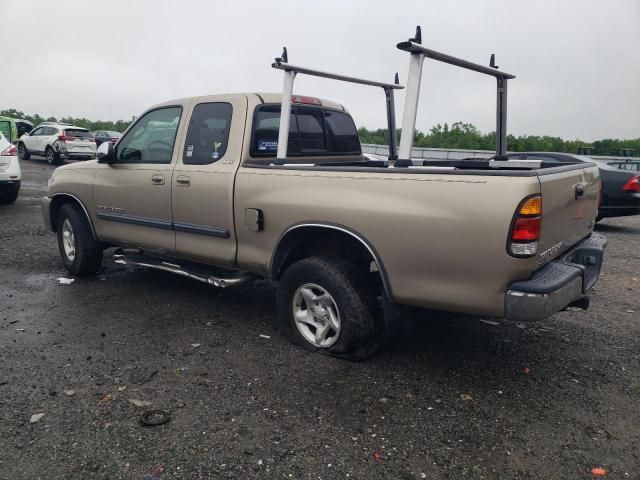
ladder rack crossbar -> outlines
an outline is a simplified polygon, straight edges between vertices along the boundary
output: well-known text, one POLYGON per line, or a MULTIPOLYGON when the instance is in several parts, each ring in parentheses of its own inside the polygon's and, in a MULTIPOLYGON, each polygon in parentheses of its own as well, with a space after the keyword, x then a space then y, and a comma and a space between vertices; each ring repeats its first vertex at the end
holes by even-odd
POLYGON ((288 63, 286 49, 285 47, 282 58, 277 58, 271 67, 284 71, 284 78, 278 138, 277 155, 277 162, 285 162, 287 154, 289 129, 292 103, 293 86, 296 75, 301 74, 357 84, 382 88, 385 94, 386 102, 388 132, 389 138, 389 160, 397 160, 397 147, 395 113, 394 91, 405 88, 400 84, 396 73, 396 83, 390 83, 380 82, 307 68, 288 63))
POLYGON ((498 70, 495 64, 495 55, 491 55, 489 67, 424 47, 422 43, 421 27, 417 26, 415 37, 397 44, 397 48, 410 54, 410 60, 402 123, 402 133, 399 150, 399 161, 395 164, 405 166, 411 165, 411 152, 413 144, 424 58, 427 58, 494 77, 497 85, 496 92, 496 160, 505 160, 507 147, 507 88, 508 80, 516 78, 514 75, 498 70))
POLYGON ((411 41, 397 43, 398 49, 411 53, 421 53, 426 57, 438 61, 456 66, 488 75, 499 78, 508 79, 512 79, 516 78, 515 75, 500 71, 494 68, 488 67, 427 48, 421 45, 411 41))
POLYGON ((276 62, 271 65, 274 68, 293 72, 297 74, 302 74, 319 77, 352 83, 396 90, 405 88, 404 86, 392 83, 379 82, 360 78, 316 70, 283 62, 276 62))

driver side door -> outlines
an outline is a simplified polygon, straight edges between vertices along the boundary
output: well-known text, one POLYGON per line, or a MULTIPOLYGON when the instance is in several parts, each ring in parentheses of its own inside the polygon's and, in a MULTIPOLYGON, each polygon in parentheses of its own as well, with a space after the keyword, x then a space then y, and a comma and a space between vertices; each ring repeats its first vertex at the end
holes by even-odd
POLYGON ((177 140, 183 127, 183 113, 188 105, 178 104, 157 108, 146 113, 129 129, 115 148, 115 161, 110 164, 99 164, 94 181, 93 196, 96 215, 96 228, 99 239, 114 245, 152 250, 169 255, 175 255, 175 234, 172 223, 171 192, 172 177, 179 148, 177 140))

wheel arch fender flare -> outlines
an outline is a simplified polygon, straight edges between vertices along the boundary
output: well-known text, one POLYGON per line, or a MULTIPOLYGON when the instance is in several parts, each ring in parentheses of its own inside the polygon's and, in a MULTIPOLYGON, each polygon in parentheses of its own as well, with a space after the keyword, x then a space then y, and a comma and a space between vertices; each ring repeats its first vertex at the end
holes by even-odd
POLYGON ((64 204, 69 203, 77 204, 83 212, 89 223, 92 234, 95 240, 99 240, 97 236, 94 224, 90 215, 89 214, 87 209, 81 200, 73 194, 62 192, 54 194, 51 198, 51 201, 49 214, 51 219, 51 225, 54 232, 56 231, 57 225, 57 219, 60 210, 64 204))
POLYGON ((392 301, 393 297, 387 273, 380 255, 375 248, 372 243, 367 240, 365 236, 353 229, 344 225, 324 222, 299 222, 286 228, 280 236, 273 251, 268 271, 271 278, 277 280, 283 272, 282 268, 288 256, 292 251, 296 244, 294 239, 295 235, 305 230, 316 229, 324 229, 328 231, 337 231, 349 236, 358 241, 370 254, 379 272, 385 295, 389 301, 392 301))

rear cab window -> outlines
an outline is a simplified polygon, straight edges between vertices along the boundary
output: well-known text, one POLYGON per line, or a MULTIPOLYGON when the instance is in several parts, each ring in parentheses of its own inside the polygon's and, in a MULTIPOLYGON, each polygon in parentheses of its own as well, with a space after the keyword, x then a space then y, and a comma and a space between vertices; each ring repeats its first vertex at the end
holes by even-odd
MULTIPOLYGON (((342 156, 361 155, 361 148, 356 126, 351 116, 344 112, 322 107, 298 106, 292 106, 287 155, 291 157, 342 156)), ((280 104, 267 104, 258 106, 255 111, 254 116, 251 146, 251 156, 256 157, 275 157, 277 152, 280 115, 280 104)))

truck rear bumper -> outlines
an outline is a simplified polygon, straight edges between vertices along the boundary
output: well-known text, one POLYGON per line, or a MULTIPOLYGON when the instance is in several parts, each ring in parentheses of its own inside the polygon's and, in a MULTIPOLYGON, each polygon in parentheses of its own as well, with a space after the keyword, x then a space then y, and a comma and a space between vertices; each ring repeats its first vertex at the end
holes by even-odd
POLYGON ((588 298, 590 291, 597 281, 601 268, 604 250, 607 244, 607 238, 597 233, 593 233, 559 258, 547 264, 535 272, 529 280, 516 282, 511 284, 505 295, 505 315, 508 321, 528 322, 541 320, 564 308, 570 304, 588 298))

